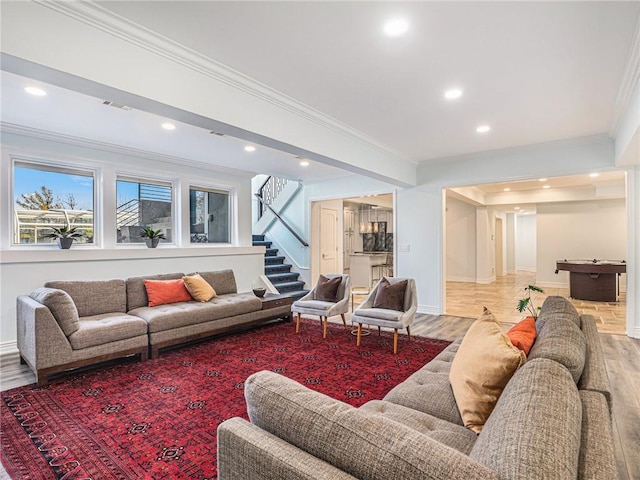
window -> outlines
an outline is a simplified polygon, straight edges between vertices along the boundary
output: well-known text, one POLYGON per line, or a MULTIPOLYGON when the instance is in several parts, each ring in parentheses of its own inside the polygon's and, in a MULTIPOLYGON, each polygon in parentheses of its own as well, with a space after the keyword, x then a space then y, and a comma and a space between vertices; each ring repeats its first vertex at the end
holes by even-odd
POLYGON ((166 182, 144 181, 119 177, 116 183, 116 194, 117 202, 116 213, 117 243, 144 243, 144 239, 140 235, 141 230, 146 227, 161 231, 166 236, 162 243, 172 243, 173 219, 172 185, 166 182))
POLYGON ((14 244, 24 244, 39 245, 55 243, 55 239, 46 237, 52 232, 52 227, 58 228, 66 226, 77 229, 84 236, 76 239, 76 243, 93 243, 95 230, 94 205, 95 192, 94 185, 95 172, 28 162, 15 162, 13 172, 14 212, 14 244))
POLYGON ((191 243, 230 243, 230 209, 229 192, 222 190, 192 188, 190 190, 190 239, 191 243))

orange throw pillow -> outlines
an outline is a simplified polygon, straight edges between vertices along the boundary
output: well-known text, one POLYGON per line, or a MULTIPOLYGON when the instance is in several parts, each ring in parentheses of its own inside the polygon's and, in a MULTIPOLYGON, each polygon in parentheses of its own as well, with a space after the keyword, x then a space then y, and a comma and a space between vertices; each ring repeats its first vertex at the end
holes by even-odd
POLYGON ((520 349, 527 355, 528 355, 531 348, 536 338, 537 332, 534 317, 527 317, 512 327, 507 333, 507 334, 513 345, 520 349))
POLYGON ((147 306, 151 307, 166 304, 189 301, 193 299, 186 288, 182 279, 168 280, 146 280, 145 278, 144 282, 149 302, 147 306))

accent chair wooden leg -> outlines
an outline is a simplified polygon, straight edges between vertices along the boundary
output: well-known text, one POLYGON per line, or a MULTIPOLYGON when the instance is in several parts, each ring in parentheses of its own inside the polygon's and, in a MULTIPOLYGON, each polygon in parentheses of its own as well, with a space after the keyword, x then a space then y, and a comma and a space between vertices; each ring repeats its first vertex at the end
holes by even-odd
POLYGON ((360 323, 358 323, 357 332, 357 346, 359 347, 361 343, 362 324, 360 323))
POLYGON ((382 327, 378 326, 378 331, 379 337, 381 334, 381 328, 382 327))
POLYGON ((393 340, 394 354, 397 354, 398 340, 398 329, 394 329, 394 336, 393 340))
POLYGON ((341 314, 341 317, 346 331, 347 329, 348 331, 348 329, 345 316, 344 314, 341 314))
POLYGON ((301 316, 299 312, 297 313, 296 314, 296 334, 299 333, 300 321, 301 316))
POLYGON ((321 317, 321 320, 323 324, 323 338, 326 338, 327 334, 327 331, 328 317, 324 316, 326 317, 321 317))
POLYGON ((408 325, 406 328, 408 337, 408 341, 411 341, 410 327, 408 325))

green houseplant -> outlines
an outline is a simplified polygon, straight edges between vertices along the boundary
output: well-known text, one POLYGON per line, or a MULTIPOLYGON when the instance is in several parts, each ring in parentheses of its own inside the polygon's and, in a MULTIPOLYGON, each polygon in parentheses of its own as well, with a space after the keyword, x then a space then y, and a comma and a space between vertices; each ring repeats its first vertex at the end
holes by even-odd
POLYGON ((155 230, 150 227, 145 227, 140 231, 140 236, 145 239, 147 247, 152 248, 156 248, 160 240, 161 239, 165 239, 165 236, 161 229, 155 230))
POLYGON ((45 238, 53 238, 57 239, 59 247, 62 249, 69 249, 76 238, 81 238, 85 235, 78 231, 76 227, 71 228, 68 224, 60 228, 52 227, 51 228, 53 231, 50 233, 45 235, 45 238))
POLYGON ((535 307, 531 298, 531 292, 544 293, 543 289, 534 285, 529 285, 523 289, 527 292, 527 296, 519 300, 517 310, 522 313, 526 311, 536 320, 538 316, 538 313, 541 307, 535 307))

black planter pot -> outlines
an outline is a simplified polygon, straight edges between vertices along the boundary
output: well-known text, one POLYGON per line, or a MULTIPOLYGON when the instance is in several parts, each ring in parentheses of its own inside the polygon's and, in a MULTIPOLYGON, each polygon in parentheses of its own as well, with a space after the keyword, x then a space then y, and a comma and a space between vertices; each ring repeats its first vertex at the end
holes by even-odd
POLYGON ((155 248, 157 247, 160 240, 161 239, 157 237, 155 238, 145 238, 145 242, 148 248, 155 248))
POLYGON ((61 237, 59 238, 58 239, 58 244, 61 249, 70 249, 73 243, 74 239, 75 238, 65 237, 61 237))

